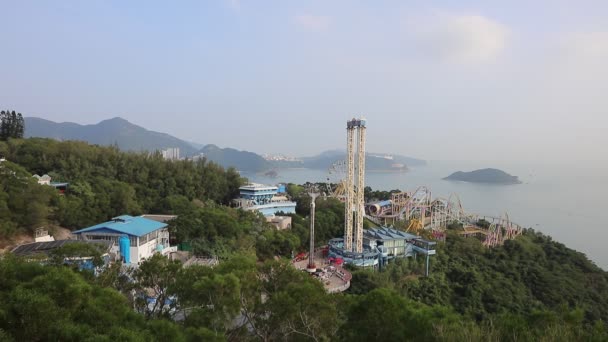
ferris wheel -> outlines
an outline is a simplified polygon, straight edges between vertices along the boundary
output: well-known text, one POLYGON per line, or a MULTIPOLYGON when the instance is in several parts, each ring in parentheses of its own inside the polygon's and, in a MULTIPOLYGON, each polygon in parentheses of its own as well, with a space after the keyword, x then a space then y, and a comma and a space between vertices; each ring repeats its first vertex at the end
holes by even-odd
POLYGON ((328 196, 336 198, 342 201, 346 201, 346 186, 347 168, 347 164, 345 160, 340 160, 331 164, 328 169, 326 183, 328 196))

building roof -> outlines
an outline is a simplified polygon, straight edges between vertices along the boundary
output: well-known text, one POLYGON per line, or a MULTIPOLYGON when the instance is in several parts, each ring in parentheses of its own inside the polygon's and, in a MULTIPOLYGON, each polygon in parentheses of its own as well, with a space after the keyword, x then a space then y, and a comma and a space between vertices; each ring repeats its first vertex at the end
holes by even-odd
POLYGON ((419 237, 419 236, 391 228, 385 227, 378 228, 372 228, 364 230, 364 235, 369 237, 376 238, 383 240, 411 240, 419 237))
POLYGON ((165 223, 173 219, 177 218, 177 215, 169 215, 151 214, 142 214, 141 217, 156 221, 165 223))
POLYGON ((134 217, 127 215, 123 215, 114 218, 110 221, 96 225, 73 232, 73 234, 78 234, 96 231, 111 232, 126 234, 134 236, 142 236, 152 232, 163 228, 167 226, 167 224, 139 216, 140 217, 134 217))
POLYGON ((242 186, 238 189, 243 190, 251 190, 256 191, 269 190, 276 191, 279 189, 275 186, 270 186, 262 184, 254 183, 249 183, 249 184, 242 186))
POLYGON ((102 251, 108 251, 114 242, 102 240, 100 241, 91 241, 69 240, 57 240, 59 241, 37 242, 16 246, 11 252, 11 253, 18 256, 29 256, 33 255, 42 254, 48 255, 52 251, 65 245, 75 243, 94 243, 102 247, 102 251))

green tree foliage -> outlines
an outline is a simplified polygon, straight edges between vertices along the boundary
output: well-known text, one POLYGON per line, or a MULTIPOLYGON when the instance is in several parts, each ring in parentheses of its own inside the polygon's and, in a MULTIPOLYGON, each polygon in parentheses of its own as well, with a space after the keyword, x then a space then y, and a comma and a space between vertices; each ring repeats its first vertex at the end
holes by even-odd
POLYGON ((138 311, 142 313, 148 318, 159 318, 167 315, 169 311, 175 308, 174 298, 172 298, 177 274, 181 267, 181 262, 171 260, 159 254, 155 254, 141 264, 133 273, 135 297, 135 305, 138 311), (148 298, 155 298, 153 303, 149 305, 148 298))
POLYGON ((367 202, 386 200, 390 199, 392 194, 401 192, 401 190, 395 189, 389 191, 373 190, 371 187, 367 186, 364 189, 364 196, 367 202))
POLYGON ((261 214, 254 212, 220 206, 213 203, 204 203, 202 207, 192 204, 175 197, 170 199, 171 205, 181 208, 181 214, 169 223, 169 229, 176 243, 186 242, 191 245, 193 252, 198 255, 207 256, 215 256, 226 260, 233 252, 256 253, 260 259, 267 259, 277 256, 288 257, 294 252, 302 248, 305 243, 298 234, 299 230, 287 230, 279 231, 269 224, 261 214))
POLYGON ((53 206, 56 202, 58 197, 55 190, 51 187, 39 185, 31 175, 23 168, 9 161, 5 161, 0 164, 0 239, 6 239, 12 237, 14 234, 26 232, 32 233, 34 229, 47 223, 52 220, 53 206))
POLYGON ((11 138, 20 139, 18 138, 23 138, 25 128, 24 123, 23 117, 21 113, 12 112, 7 110, 8 111, 0 111, 0 139, 5 141, 11 138))
POLYGON ((605 341, 608 337, 604 320, 589 321, 583 308, 570 308, 564 305, 554 309, 532 309, 524 313, 505 311, 488 315, 481 321, 468 314, 462 314, 449 302, 442 304, 424 304, 433 296, 443 294, 426 287, 432 294, 422 299, 415 299, 405 292, 404 284, 423 286, 425 278, 415 278, 416 263, 394 264, 384 272, 368 274, 370 282, 375 282, 375 275, 391 281, 383 283, 376 281, 373 289, 360 287, 357 294, 328 295, 320 282, 283 261, 257 262, 254 255, 235 254, 215 267, 193 266, 187 267, 158 255, 142 263, 140 269, 130 276, 127 286, 113 275, 120 268, 113 267, 96 278, 87 277, 72 268, 49 264, 28 263, 9 257, 0 259, 0 334, 5 340, 79 340, 238 341, 368 341, 372 340, 403 341, 605 341), (161 298, 171 299, 170 307, 158 307, 144 315, 135 312, 142 294, 156 298, 158 303, 165 303, 161 298))
POLYGON ((225 170, 217 165, 206 161, 166 161, 158 154, 129 153, 121 152, 115 148, 94 146, 74 141, 60 142, 48 139, 31 138, 26 140, 14 139, 0 143, 0 149, 7 161, 2 164, 7 166, 1 171, 5 174, 16 172, 19 177, 1 177, 0 211, 7 210, 20 218, 16 220, 0 220, 0 232, 8 236, 20 229, 29 228, 49 220, 72 229, 85 227, 122 214, 160 213, 167 214, 185 210, 184 202, 205 201, 227 204, 234 197, 243 181, 234 169, 225 170), (28 185, 23 188, 33 174, 51 174, 54 181, 70 182, 66 196, 53 196, 51 187, 28 185))
POLYGON ((82 275, 69 268, 53 266, 43 266, 36 263, 28 263, 11 258, 2 258, 0 264, 0 335, 16 341, 45 341, 49 340, 74 341, 96 340, 107 341, 117 340, 124 341, 166 341, 160 331, 170 331, 173 337, 169 340, 185 340, 191 335, 172 322, 166 320, 160 323, 144 321, 144 317, 134 311, 125 297, 113 289, 101 287, 86 281, 82 275))
POLYGON ((51 256, 50 261, 56 265, 64 265, 66 261, 72 258, 90 257, 94 266, 97 267, 103 265, 102 252, 103 254, 103 245, 99 245, 90 243, 81 243, 77 242, 75 243, 70 243, 63 246, 52 251, 50 255, 51 256))

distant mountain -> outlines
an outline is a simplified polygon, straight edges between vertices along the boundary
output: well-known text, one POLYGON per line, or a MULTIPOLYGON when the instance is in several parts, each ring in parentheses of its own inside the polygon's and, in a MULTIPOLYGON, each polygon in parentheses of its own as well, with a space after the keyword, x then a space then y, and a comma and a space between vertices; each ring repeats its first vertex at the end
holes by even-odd
POLYGON ((131 123, 123 118, 117 117, 102 121, 96 124, 84 125, 68 122, 59 123, 35 117, 25 117, 25 137, 42 137, 60 140, 78 140, 100 145, 111 145, 116 144, 121 150, 134 151, 152 151, 175 147, 179 148, 181 156, 188 156, 194 154, 197 149, 187 142, 167 134, 148 130, 142 127, 131 123))
POLYGON ((203 153, 207 159, 225 167, 235 167, 238 171, 257 172, 266 171, 272 167, 272 165, 262 157, 256 153, 245 151, 241 151, 230 148, 220 148, 214 144, 209 144, 199 151, 199 153, 203 153))
POLYGON ((189 144, 197 150, 199 150, 205 147, 206 145, 207 144, 202 144, 195 142, 188 141, 189 144))
MULTIPOLYGON (((225 167, 233 167, 240 171, 251 172, 261 172, 276 168, 298 167, 316 169, 328 169, 334 162, 347 158, 344 150, 331 150, 323 152, 314 157, 304 158, 300 161, 268 161, 256 153, 228 148, 220 148, 214 144, 203 145, 179 139, 168 134, 148 130, 119 117, 102 121, 97 124, 84 125, 68 122, 59 123, 35 117, 26 117, 25 122, 25 137, 42 137, 60 140, 78 140, 100 145, 117 145, 121 150, 140 151, 152 151, 175 147, 179 148, 181 157, 189 157, 203 154, 207 159, 225 167)), ((424 165, 426 161, 397 155, 388 155, 381 153, 368 153, 366 159, 366 170, 394 171, 406 170, 408 166, 424 165)))
MULTIPOLYGON (((402 171, 407 169, 407 167, 425 165, 426 161, 409 157, 398 155, 382 153, 374 153, 370 152, 366 154, 366 169, 372 171, 402 171)), ((346 152, 342 150, 330 150, 320 153, 318 156, 302 158, 303 162, 303 166, 301 167, 316 169, 328 169, 334 162, 346 159, 346 152)))
POLYGON ((487 168, 469 172, 465 172, 459 171, 454 173, 449 176, 444 178, 446 180, 451 180, 478 183, 505 184, 521 184, 517 176, 513 176, 501 170, 491 168, 487 168))

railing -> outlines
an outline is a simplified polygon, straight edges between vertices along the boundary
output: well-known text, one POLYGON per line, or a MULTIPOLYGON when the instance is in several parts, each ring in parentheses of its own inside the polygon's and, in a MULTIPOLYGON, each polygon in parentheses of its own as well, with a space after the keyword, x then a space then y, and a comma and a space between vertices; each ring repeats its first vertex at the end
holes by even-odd
POLYGON ((176 246, 172 246, 170 247, 164 248, 161 253, 164 255, 176 252, 178 251, 178 247, 176 246))
POLYGON ((350 286, 350 280, 343 285, 335 288, 329 289, 326 291, 331 294, 336 293, 342 292, 347 290, 350 286))

